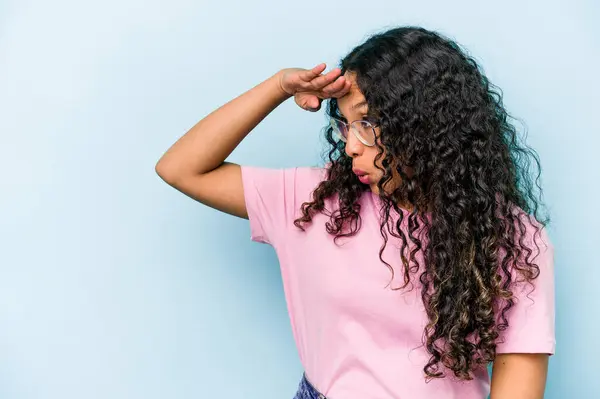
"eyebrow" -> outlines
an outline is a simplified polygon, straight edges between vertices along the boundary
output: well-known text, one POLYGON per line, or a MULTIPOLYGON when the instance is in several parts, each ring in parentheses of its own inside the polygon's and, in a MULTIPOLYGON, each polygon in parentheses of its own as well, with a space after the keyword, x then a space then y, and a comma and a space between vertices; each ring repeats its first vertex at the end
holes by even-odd
MULTIPOLYGON (((361 102, 354 104, 351 108, 352 110, 356 110, 356 109, 364 107, 368 105, 366 101, 361 101, 361 102)), ((338 112, 344 117, 343 113, 342 112, 338 106, 338 112)))
POLYGON ((367 105, 367 102, 366 101, 362 101, 358 103, 353 105, 352 108, 353 109, 355 109, 363 107, 367 105))

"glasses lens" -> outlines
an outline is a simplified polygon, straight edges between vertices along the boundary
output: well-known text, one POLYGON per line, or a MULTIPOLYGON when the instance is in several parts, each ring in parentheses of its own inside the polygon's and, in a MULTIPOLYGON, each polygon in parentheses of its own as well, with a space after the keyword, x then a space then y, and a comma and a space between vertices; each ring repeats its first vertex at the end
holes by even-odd
POLYGON ((358 134, 362 140, 363 144, 371 146, 375 145, 375 132, 373 126, 369 122, 365 121, 355 121, 352 126, 357 130, 358 134))
POLYGON ((339 139, 345 142, 347 139, 348 130, 346 124, 341 121, 332 118, 330 123, 333 130, 334 134, 338 136, 339 139))

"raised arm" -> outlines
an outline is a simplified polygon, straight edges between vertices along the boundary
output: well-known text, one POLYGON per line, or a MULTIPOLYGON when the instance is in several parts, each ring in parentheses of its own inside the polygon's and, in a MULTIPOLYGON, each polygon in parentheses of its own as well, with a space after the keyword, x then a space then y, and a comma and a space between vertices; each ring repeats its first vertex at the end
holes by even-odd
POLYGON ((322 99, 345 94, 350 86, 337 68, 324 75, 325 64, 321 64, 311 69, 291 68, 282 70, 256 86, 217 109, 201 120, 169 148, 156 164, 156 173, 167 183, 188 196, 204 204, 227 213, 244 218, 248 217, 245 205, 240 166, 225 161, 238 144, 272 111, 289 97, 294 96, 297 104, 305 110, 316 111, 320 108, 322 99))

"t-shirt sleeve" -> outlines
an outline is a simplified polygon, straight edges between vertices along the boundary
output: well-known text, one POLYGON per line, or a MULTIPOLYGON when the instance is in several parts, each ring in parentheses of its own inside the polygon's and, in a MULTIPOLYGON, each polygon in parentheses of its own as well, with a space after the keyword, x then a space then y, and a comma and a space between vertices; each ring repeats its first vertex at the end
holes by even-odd
MULTIPOLYGON (((543 228, 540 235, 535 235, 535 241, 539 247, 539 254, 533 261, 539 268, 539 276, 532 281, 533 285, 523 282, 516 284, 512 289, 515 300, 513 307, 507 313, 508 326, 505 330, 500 332, 500 341, 497 346, 497 353, 545 353, 551 355, 555 353, 555 296, 554 273, 554 248, 548 236, 545 228, 543 228)), ((529 245, 533 252, 530 259, 537 253, 537 247, 529 245)), ((528 240, 528 245, 533 243, 532 236, 528 240)))
POLYGON ((318 182, 319 171, 312 168, 291 168, 277 169, 248 166, 241 166, 242 179, 245 202, 249 219, 251 240, 275 246, 277 238, 282 238, 293 226, 294 220, 298 217, 300 208, 303 202, 309 201, 312 190, 318 182))

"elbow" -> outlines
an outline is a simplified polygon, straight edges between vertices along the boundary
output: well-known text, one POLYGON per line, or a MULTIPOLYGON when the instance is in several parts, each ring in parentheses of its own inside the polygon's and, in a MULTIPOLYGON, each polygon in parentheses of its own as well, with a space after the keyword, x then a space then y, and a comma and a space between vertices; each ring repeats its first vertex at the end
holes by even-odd
POLYGON ((173 185, 176 180, 177 174, 172 166, 168 165, 164 160, 165 159, 160 159, 155 166, 155 172, 161 179, 167 183, 173 185))
POLYGON ((188 169, 179 163, 172 162, 168 162, 163 158, 156 163, 155 167, 155 171, 158 176, 165 182, 169 185, 175 187, 179 186, 180 182, 187 180, 189 176, 196 175, 192 172, 189 172, 188 169))

